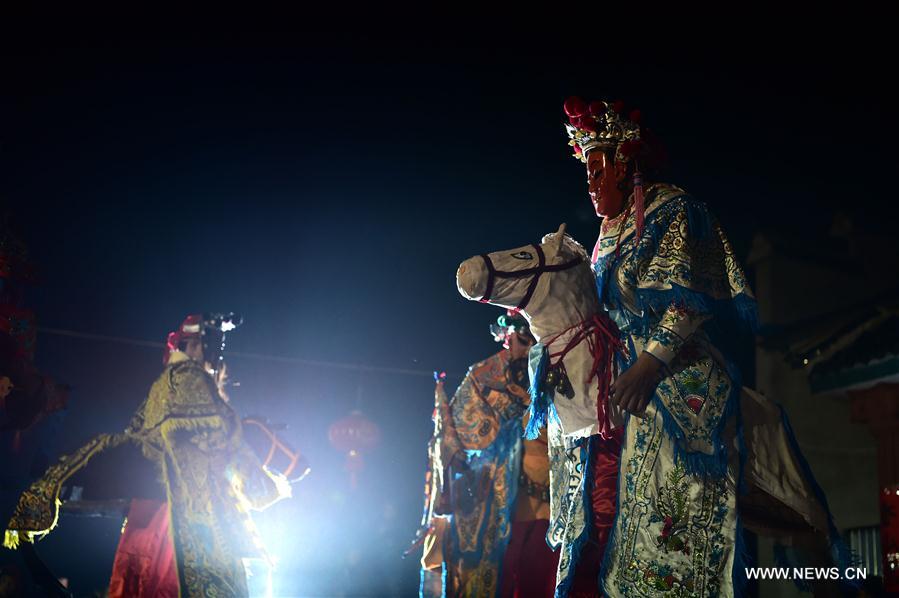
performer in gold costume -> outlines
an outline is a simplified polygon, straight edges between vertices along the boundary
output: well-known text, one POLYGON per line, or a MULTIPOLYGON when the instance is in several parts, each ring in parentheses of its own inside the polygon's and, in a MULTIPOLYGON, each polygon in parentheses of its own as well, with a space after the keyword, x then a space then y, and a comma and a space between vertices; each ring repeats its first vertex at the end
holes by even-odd
POLYGON ((472 367, 451 400, 447 402, 441 377, 437 380, 434 436, 429 446, 430 465, 424 523, 428 528, 423 559, 421 596, 553 596, 557 555, 548 548, 545 540, 549 516, 549 469, 546 434, 532 440, 522 439, 528 408, 527 352, 533 341, 524 318, 513 313, 501 316, 491 330, 505 349, 472 367))
POLYGON ((256 455, 242 440, 241 423, 220 387, 225 365, 221 354, 225 333, 240 322, 232 316, 190 316, 169 339, 166 366, 124 432, 97 436, 74 453, 64 456, 21 496, 5 533, 4 545, 15 549, 21 541, 29 542, 50 532, 57 524, 60 502, 58 498, 62 485, 96 454, 127 442, 137 443, 145 457, 154 463, 166 492, 168 513, 152 520, 171 529, 165 537, 171 544, 169 552, 164 545, 159 554, 173 553, 176 579, 166 581, 167 565, 161 561, 154 571, 128 571, 127 561, 114 573, 111 591, 124 595, 247 596, 247 580, 242 558, 258 556, 265 552, 251 520, 250 510, 260 510, 291 494, 286 480, 262 467, 256 455), (144 579, 136 584, 122 580, 130 575, 143 575, 144 579))

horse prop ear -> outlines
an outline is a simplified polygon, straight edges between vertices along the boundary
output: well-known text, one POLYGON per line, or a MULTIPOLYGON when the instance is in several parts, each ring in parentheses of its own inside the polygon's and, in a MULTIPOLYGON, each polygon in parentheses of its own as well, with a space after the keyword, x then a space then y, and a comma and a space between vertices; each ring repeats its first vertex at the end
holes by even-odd
POLYGON ((567 224, 563 222, 558 229, 556 238, 554 240, 554 255, 558 255, 564 242, 565 233, 567 224))

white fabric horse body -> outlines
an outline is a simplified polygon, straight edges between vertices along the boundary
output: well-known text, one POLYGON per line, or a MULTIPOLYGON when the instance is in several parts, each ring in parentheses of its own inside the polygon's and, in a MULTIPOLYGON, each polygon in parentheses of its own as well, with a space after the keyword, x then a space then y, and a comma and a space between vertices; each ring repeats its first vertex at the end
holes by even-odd
MULTIPOLYGON (((470 258, 461 264, 457 273, 457 288, 467 298, 507 308, 519 308, 537 341, 545 344, 551 356, 560 352, 577 332, 578 326, 600 312, 601 308, 588 257, 583 247, 564 232, 564 223, 557 233, 546 235, 539 246, 535 244, 470 258)), ((574 393, 572 399, 558 395, 554 404, 559 417, 561 437, 571 440, 598 434, 597 405, 597 380, 591 376, 593 357, 587 342, 581 341, 562 358, 574 393)), ((620 426, 623 420, 620 411, 613 408, 611 414, 612 427, 620 426)), ((550 437, 557 436, 551 426, 550 437)))
MULTIPOLYGON (((555 365, 560 357, 574 392, 556 393, 553 402, 559 419, 548 418, 548 434, 551 463, 551 522, 547 539, 553 547, 563 546, 558 577, 562 581, 570 574, 572 542, 585 528, 583 508, 583 457, 574 449, 580 439, 599 433, 595 353, 586 341, 570 347, 566 354, 558 355, 585 324, 603 311, 585 249, 564 233, 564 223, 557 233, 546 235, 540 243, 473 257, 460 264, 457 274, 457 287, 464 297, 507 308, 517 308, 528 320, 535 338, 545 345, 555 365)), ((801 458, 789 438, 778 406, 745 386, 741 393, 745 447, 744 476, 751 492, 740 500, 744 525, 766 535, 785 537, 823 534, 825 539, 832 525, 826 505, 818 499, 814 481, 801 465, 801 458), (804 523, 808 531, 796 532, 804 523)), ((663 473, 676 470, 672 438, 665 439, 665 468, 652 484, 651 503, 655 505, 666 479, 663 473)), ((731 534, 735 523, 735 480, 731 472, 726 479, 731 534)), ((607 408, 613 428, 623 426, 625 414, 613 406, 607 408)), ((635 447, 631 432, 624 441, 622 469, 635 447)), ((737 445, 732 425, 722 441, 736 449, 737 445)), ((652 420, 656 411, 651 404, 645 416, 652 420)), ((619 491, 618 510, 623 499, 619 491)), ((734 537, 728 540, 732 552, 734 537)))

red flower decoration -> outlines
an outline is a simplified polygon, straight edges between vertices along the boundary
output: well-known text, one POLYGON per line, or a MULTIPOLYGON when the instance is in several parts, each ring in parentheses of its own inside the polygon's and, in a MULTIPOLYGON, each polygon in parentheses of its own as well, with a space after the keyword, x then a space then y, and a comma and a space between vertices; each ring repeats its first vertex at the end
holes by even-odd
POLYGON ((582 149, 579 145, 575 145, 574 148, 574 150, 575 154, 580 155, 584 152, 583 151, 582 149))
POLYGON ((663 578, 665 585, 669 588, 673 587, 674 581, 674 576, 669 574, 663 578))
POLYGON ((598 117, 604 114, 607 110, 604 102, 598 101, 593 101, 588 105, 588 110, 590 114, 598 117))
POLYGON ((578 127, 579 128, 587 131, 594 132, 596 131, 596 121, 589 116, 585 116, 580 119, 578 127))
POLYGON ((636 109, 632 111, 631 111, 629 115, 629 119, 633 122, 638 124, 641 122, 642 114, 640 110, 636 109))
POLYGON ((622 100, 618 100, 613 103, 612 108, 615 112, 622 115, 625 109, 625 104, 622 100))
POLYGON ((574 119, 581 117, 587 113, 588 107, 585 101, 579 97, 575 96, 572 96, 565 101, 564 108, 566 115, 572 120, 572 124, 574 124, 574 119))

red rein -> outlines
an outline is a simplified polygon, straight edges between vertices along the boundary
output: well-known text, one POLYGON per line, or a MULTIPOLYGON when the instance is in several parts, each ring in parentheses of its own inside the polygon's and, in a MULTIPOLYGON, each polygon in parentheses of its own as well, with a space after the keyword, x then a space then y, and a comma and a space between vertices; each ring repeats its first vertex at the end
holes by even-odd
POLYGON ((582 342, 586 341, 593 359, 587 383, 597 379, 597 416, 599 424, 599 432, 602 438, 606 439, 610 437, 612 432, 608 406, 609 391, 612 380, 615 354, 623 352, 624 347, 619 336, 619 331, 615 323, 604 314, 599 313, 559 333, 547 342, 547 347, 564 334, 571 330, 576 330, 575 334, 568 341, 563 349, 555 353, 550 353, 550 369, 558 368, 567 376, 563 361, 566 355, 576 346, 582 342))

